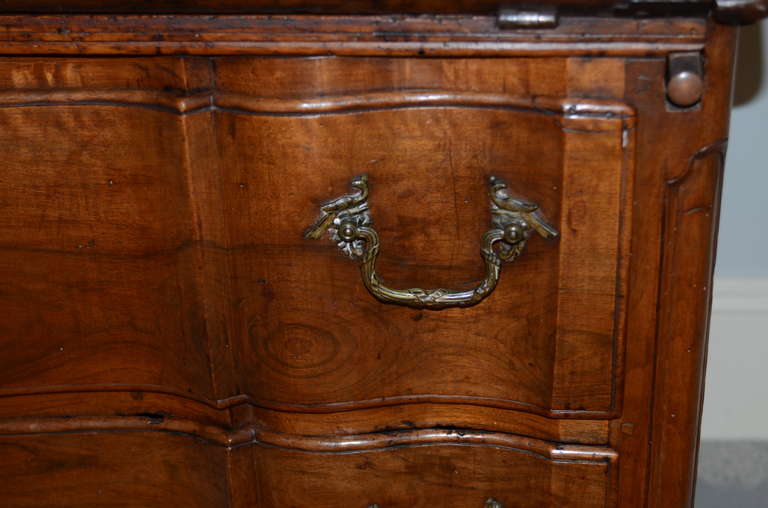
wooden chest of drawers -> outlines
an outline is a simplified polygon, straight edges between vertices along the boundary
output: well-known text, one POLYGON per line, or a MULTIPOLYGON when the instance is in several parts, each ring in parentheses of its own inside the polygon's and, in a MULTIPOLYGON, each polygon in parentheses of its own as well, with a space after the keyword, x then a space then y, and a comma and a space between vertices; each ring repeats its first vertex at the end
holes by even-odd
MULTIPOLYGON (((0 280, 0 454, 0 506, 260 508, 683 507, 691 504, 717 215, 727 130, 735 29, 712 20, 709 2, 564 2, 553 8, 501 10, 495 2, 315 2, 150 2, 127 8, 119 2, 2 2, 0 44, 0 280)), ((717 15, 728 20, 760 13, 764 3, 723 4, 717 15)))

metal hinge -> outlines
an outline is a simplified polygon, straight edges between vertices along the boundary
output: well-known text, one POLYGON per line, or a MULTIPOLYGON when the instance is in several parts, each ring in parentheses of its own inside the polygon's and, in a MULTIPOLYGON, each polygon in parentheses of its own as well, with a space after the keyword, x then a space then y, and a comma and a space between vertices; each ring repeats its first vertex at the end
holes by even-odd
POLYGON ((504 29, 510 29, 523 28, 532 29, 553 28, 558 26, 558 14, 556 6, 541 6, 533 8, 501 8, 499 11, 497 21, 499 28, 504 29))

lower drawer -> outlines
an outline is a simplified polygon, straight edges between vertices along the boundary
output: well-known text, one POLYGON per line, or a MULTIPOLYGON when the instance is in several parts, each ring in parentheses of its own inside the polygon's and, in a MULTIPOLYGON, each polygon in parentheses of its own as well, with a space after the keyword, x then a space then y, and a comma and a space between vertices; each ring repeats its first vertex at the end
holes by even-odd
POLYGON ((566 445, 502 433, 451 429, 426 429, 339 436, 315 436, 277 433, 256 428, 229 433, 201 432, 206 426, 173 427, 164 419, 146 421, 132 432, 101 425, 102 430, 69 432, 38 428, 0 436, 0 506, 12 508, 50 507, 65 508, 111 507, 142 508, 181 506, 188 508, 423 508, 483 508, 491 499, 499 503, 493 508, 600 508, 616 505, 611 497, 616 474, 616 452, 604 446, 566 445))
POLYGON ((218 445, 192 436, 165 432, 116 432, 108 431, 55 433, 0 436, 0 506, 7 508, 164 508, 171 506, 190 508, 224 508, 228 506, 225 470, 226 449, 218 445))
POLYGON ((452 443, 421 445, 398 444, 398 438, 393 438, 391 446, 379 449, 347 452, 307 452, 257 444, 235 449, 233 460, 252 463, 253 471, 240 487, 251 492, 234 495, 235 499, 251 498, 241 506, 249 506, 254 503, 261 508, 368 508, 374 506, 381 508, 482 508, 487 505, 520 508, 592 508, 613 506, 609 497, 613 466, 611 458, 585 455, 573 460, 557 458, 558 446, 548 453, 493 444, 468 444, 452 443), (500 504, 487 503, 492 499, 500 504))

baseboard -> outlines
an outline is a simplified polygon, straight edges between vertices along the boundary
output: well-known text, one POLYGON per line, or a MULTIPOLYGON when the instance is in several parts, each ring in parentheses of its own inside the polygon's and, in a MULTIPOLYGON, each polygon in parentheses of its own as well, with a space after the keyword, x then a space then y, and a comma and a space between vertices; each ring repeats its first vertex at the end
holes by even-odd
POLYGON ((768 276, 760 277, 721 277, 715 277, 712 313, 757 313, 762 315, 768 324, 768 276))
POLYGON ((765 508, 768 497, 768 441, 754 441, 729 440, 725 441, 703 441, 700 448, 698 468, 698 477, 695 508, 765 508))
POLYGON ((737 440, 768 440, 768 406, 765 402, 765 388, 768 384, 768 371, 765 367, 765 360, 768 356, 768 277, 756 278, 732 278, 720 277, 715 280, 712 320, 711 320, 702 430, 702 439, 737 440))

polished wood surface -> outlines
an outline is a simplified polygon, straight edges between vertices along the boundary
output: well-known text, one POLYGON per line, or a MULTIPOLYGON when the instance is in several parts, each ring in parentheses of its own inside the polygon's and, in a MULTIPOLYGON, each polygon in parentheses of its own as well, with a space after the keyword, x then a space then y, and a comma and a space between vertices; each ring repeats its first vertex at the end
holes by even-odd
MULTIPOLYGON (((117 0, 1 0, 0 11, 41 12, 112 12, 120 13, 137 12, 226 12, 315 13, 375 14, 382 13, 416 13, 477 14, 494 12, 501 7, 521 4, 529 8, 535 3, 518 0, 506 1, 494 0, 276 0, 135 0, 129 3, 117 0)), ((642 0, 632 0, 625 2, 614 0, 551 0, 548 4, 576 10, 588 10, 627 7, 633 3, 644 4, 642 0)), ((687 9, 694 9, 706 4, 708 0, 675 0, 678 4, 683 3, 687 9)))
POLYGON ((514 30, 499 28, 497 16, 417 16, 395 15, 384 16, 306 15, 289 16, 253 15, 244 16, 222 15, 211 16, 169 15, 96 16, 88 15, 0 15, 0 54, 55 55, 191 55, 338 55, 361 56, 463 56, 467 57, 608 55, 633 56, 665 55, 672 51, 701 51, 706 33, 706 24, 703 19, 682 17, 645 19, 574 17, 564 17, 555 29, 536 29, 514 30))
POLYGON ((251 480, 261 494, 259 506, 269 507, 304 506, 368 506, 375 503, 380 506, 429 507, 437 504, 447 508, 482 507, 485 499, 492 497, 505 505, 529 508, 548 506, 589 508, 610 506, 607 496, 611 473, 610 459, 590 462, 564 460, 548 461, 537 455, 498 444, 492 446, 466 446, 394 447, 390 449, 328 456, 258 447, 237 450, 233 453, 253 454, 254 470, 251 480), (333 476, 322 473, 330 467, 334 468, 333 476))
POLYGON ((8 316, 0 325, 0 446, 6 450, 0 492, 2 506, 67 506, 347 507, 481 506, 490 497, 509 507, 685 507, 691 501, 717 214, 729 104, 735 30, 697 17, 644 19, 566 18, 555 29, 499 31, 491 17, 297 17, 293 18, 164 16, 6 16, 0 48, 0 117, 2 125, 0 188, 0 301, 8 316), (383 243, 377 269, 396 287, 472 287, 484 274, 478 239, 488 226, 487 178, 500 175, 518 197, 536 202, 561 235, 554 241, 532 236, 521 258, 505 266, 497 289, 471 308, 428 311, 380 303, 362 285, 356 265, 328 241, 302 238, 323 200, 346 192, 350 177, 368 173, 370 209, 383 243), (702 99, 689 108, 667 100, 670 57, 704 53, 702 99), (586 26, 592 35, 586 44, 577 41, 586 26))
POLYGON ((711 12, 722 23, 738 25, 752 23, 768 15, 768 0, 549 0, 545 2, 533 2, 522 0, 296 0, 134 0, 128 3, 122 0, 0 0, 0 13, 54 13, 91 14, 108 13, 122 14, 137 13, 168 14, 280 14, 284 15, 303 14, 348 14, 363 15, 386 14, 457 15, 496 15, 503 11, 535 13, 542 3, 550 12, 570 15, 610 15, 645 18, 666 16, 695 15, 704 17, 711 12))
POLYGON ((191 436, 151 432, 122 433, 117 440, 113 434, 100 432, 83 433, 16 435, 0 436, 0 451, 4 458, 0 468, 0 498, 5 506, 37 508, 42 506, 113 507, 136 507, 159 508, 175 504, 192 508, 204 508, 227 506, 228 498, 226 479, 222 473, 225 467, 225 450, 191 436))

